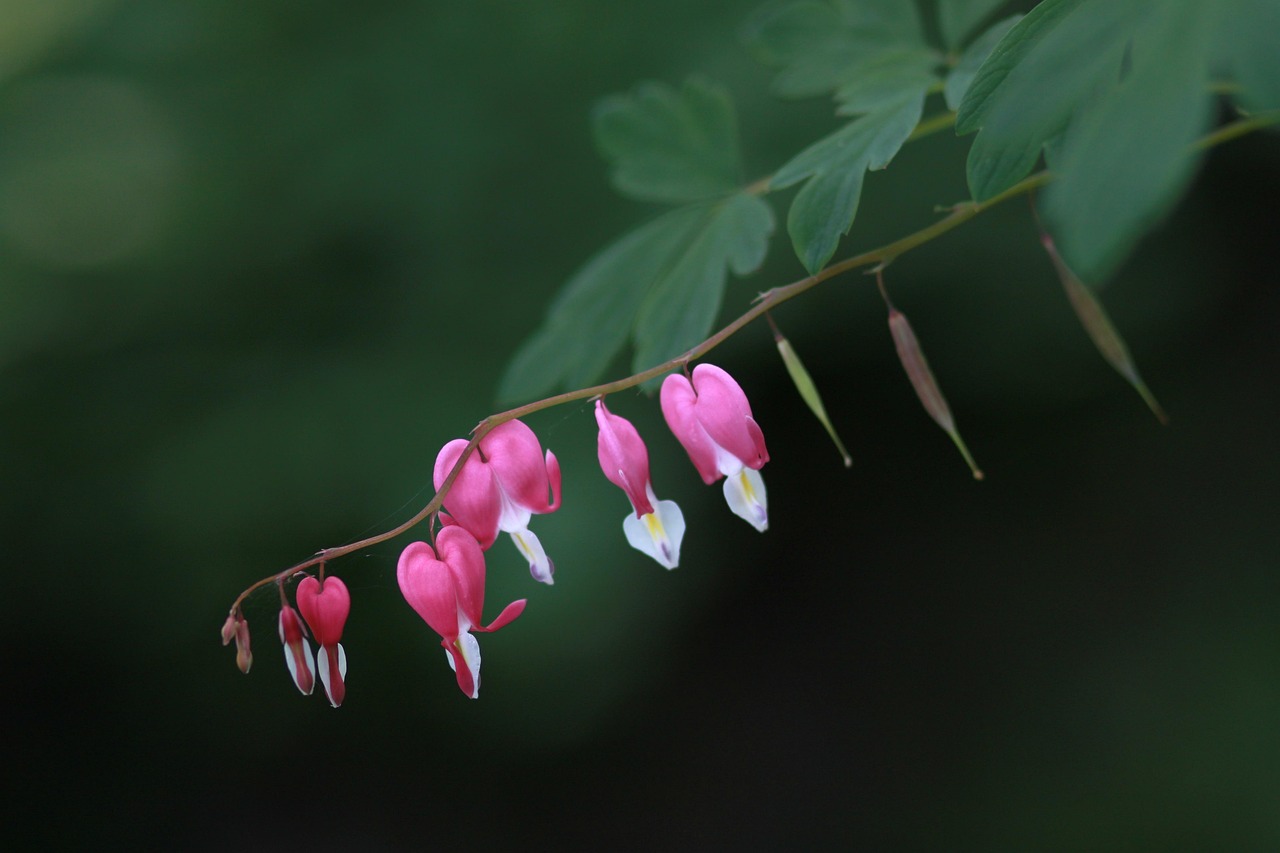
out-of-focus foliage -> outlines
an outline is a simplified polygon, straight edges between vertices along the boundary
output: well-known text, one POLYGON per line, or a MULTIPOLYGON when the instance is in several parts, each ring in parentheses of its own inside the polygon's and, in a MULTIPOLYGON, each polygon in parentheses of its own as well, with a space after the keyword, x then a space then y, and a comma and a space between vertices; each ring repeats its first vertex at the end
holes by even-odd
POLYGON ((1198 162, 1192 145, 1210 124, 1211 83, 1219 73, 1232 73, 1242 86, 1244 103, 1264 102, 1271 84, 1255 82, 1280 76, 1280 52, 1253 39, 1230 39, 1244 17, 1261 29, 1273 22, 1279 2, 1266 9, 1251 3, 1202 4, 1196 0, 1158 0, 1154 2, 1094 0, 1046 0, 1009 31, 979 69, 958 109, 957 132, 979 131, 968 159, 969 184, 977 201, 994 197, 1028 174, 1047 147, 1056 180, 1045 196, 1045 215, 1065 258, 1086 281, 1098 282, 1110 274, 1140 236, 1165 213, 1182 192, 1198 162))
POLYGON ((763 262, 774 224, 772 211, 759 197, 738 191, 742 181, 737 130, 729 97, 722 89, 691 79, 678 91, 656 84, 642 85, 630 96, 605 99, 595 109, 594 124, 596 142, 613 167, 613 183, 620 192, 638 200, 687 204, 627 234, 596 255, 567 284, 549 310, 543 327, 518 351, 499 388, 500 399, 527 400, 557 388, 578 388, 599 380, 608 363, 633 339, 635 344, 634 368, 637 372, 680 354, 706 338, 719 314, 729 269, 740 277, 755 272, 763 262))
MULTIPOLYGON (((1009 16, 980 31, 979 26, 1007 4, 995 2, 943 2, 934 7, 939 48, 912 3, 801 1, 764 6, 744 27, 745 42, 762 62, 780 68, 772 88, 783 96, 833 95, 839 115, 857 116, 852 122, 812 143, 749 189, 775 191, 801 185, 790 203, 786 224, 796 256, 810 275, 826 266, 853 225, 867 172, 885 169, 921 123, 928 95, 941 90, 946 108, 958 110, 957 132, 976 134, 966 164, 973 199, 984 203, 1009 190, 1047 156, 1056 178, 1045 194, 1045 215, 1070 264, 1090 283, 1100 284, 1181 194, 1200 160, 1193 146, 1209 125, 1214 74, 1233 73, 1254 103, 1267 97, 1260 67, 1277 71, 1275 56, 1246 38, 1229 38, 1242 12, 1266 24, 1267 11, 1240 2, 1217 6, 1177 0, 1150 3, 1047 0, 1025 17, 1009 16)), ((519 351, 500 386, 503 399, 520 399, 596 381, 630 338, 636 344, 632 368, 637 372, 679 355, 707 336, 719 311, 725 279, 725 254, 716 239, 743 244, 734 271, 751 274, 762 262, 773 216, 762 203, 744 197, 706 218, 687 213, 654 221, 609 246, 569 281, 538 332, 519 351)), ((595 113, 595 136, 621 194, 642 201, 695 204, 734 193, 742 184, 737 128, 729 96, 718 86, 692 80, 678 91, 656 83, 602 101, 595 113)))
MULTIPOLYGON (((597 248, 669 214, 615 196, 590 137, 592 105, 647 78, 673 85, 703 72, 735 96, 744 181, 760 179, 841 125, 828 101, 779 101, 767 91, 774 76, 739 45, 742 2, 539 0, 517 3, 158 0, 0 3, 0 512, 6 599, 0 674, 7 689, 8 849, 420 850, 424 847, 936 849, 1275 849, 1280 786, 1277 453, 1275 200, 1280 181, 1274 134, 1211 149, 1181 202, 1112 277, 1104 302, 1172 421, 1161 430, 1082 333, 1023 204, 999 207, 887 270, 895 301, 911 318, 988 479, 975 485, 903 380, 871 281, 853 274, 777 311, 858 465, 844 470, 800 401, 764 327, 750 327, 713 354, 743 384, 769 443, 770 532, 757 536, 704 487, 646 395, 611 395, 609 409, 633 421, 648 444, 656 492, 679 501, 689 524, 679 569, 668 573, 626 546, 619 526, 626 500, 600 475, 589 403, 542 413, 529 423, 563 463, 565 505, 536 528, 558 568, 555 588, 535 587, 517 551, 503 542, 487 553, 489 600, 530 599, 520 620, 486 639, 481 699, 461 697, 438 642, 396 592, 395 558, 413 534, 331 564, 350 589, 348 697, 338 712, 292 686, 275 632, 279 598, 269 589, 248 600, 254 667, 246 678, 216 635, 237 590, 314 552, 395 525, 427 501, 435 452, 491 411, 500 372, 563 284, 597 248)), ((865 175, 858 221, 839 251, 868 249, 934 221, 933 208, 968 198, 963 169, 971 140, 942 133, 904 145, 888 170, 865 175)), ((725 286, 721 320, 805 271, 776 233, 758 273, 725 286)))

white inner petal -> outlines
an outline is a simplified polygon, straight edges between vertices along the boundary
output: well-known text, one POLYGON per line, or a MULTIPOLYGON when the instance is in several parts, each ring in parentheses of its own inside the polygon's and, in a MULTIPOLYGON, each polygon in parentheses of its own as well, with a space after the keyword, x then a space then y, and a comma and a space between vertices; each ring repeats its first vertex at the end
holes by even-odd
POLYGON ((667 569, 673 569, 678 566, 681 543, 685 530, 685 523, 681 510, 674 501, 652 501, 656 511, 637 518, 633 512, 624 517, 623 527, 628 543, 634 548, 651 557, 667 569))
POLYGON ((525 527, 509 533, 517 548, 529 564, 530 571, 534 579, 549 585, 553 584, 554 566, 546 554, 537 536, 525 527))
POLYGON ((724 483, 723 490, 727 504, 733 513, 744 519, 760 532, 764 532, 768 528, 767 496, 763 480, 759 472, 753 469, 744 467, 734 476, 727 477, 724 483))

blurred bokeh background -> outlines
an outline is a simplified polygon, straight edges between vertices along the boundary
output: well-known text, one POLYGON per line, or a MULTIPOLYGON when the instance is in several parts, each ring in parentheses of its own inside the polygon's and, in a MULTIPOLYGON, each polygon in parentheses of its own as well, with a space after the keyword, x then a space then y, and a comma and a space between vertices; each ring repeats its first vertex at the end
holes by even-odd
MULTIPOLYGON (((563 849, 1276 849, 1280 843, 1280 480, 1275 211, 1280 192, 1280 148, 1274 135, 1249 137, 1212 152, 1188 197, 1102 294, 1173 422, 1163 429, 1095 353, 1071 313, 1022 203, 1008 204, 893 265, 888 285, 918 332, 988 481, 977 484, 917 402, 895 359, 879 299, 860 275, 835 281, 777 312, 857 460, 849 471, 794 394, 765 327, 751 327, 714 355, 745 386, 770 445, 771 530, 761 537, 727 512, 717 490, 703 487, 647 397, 627 393, 610 402, 648 437, 658 494, 680 501, 690 524, 680 569, 669 574, 626 546, 619 530, 627 500, 598 473, 589 404, 565 406, 529 420, 565 467, 564 510, 533 525, 559 568, 554 589, 535 585, 508 543, 490 551, 487 613, 528 596, 522 619, 484 640, 484 690, 474 703, 458 693, 434 636, 398 596, 394 541, 333 565, 352 589, 347 705, 298 696, 280 659, 272 591, 249 601, 256 665, 246 679, 217 632, 239 589, 312 553, 393 526, 427 501, 435 451, 492 411, 500 371, 562 282, 596 249, 652 212, 613 196, 588 132, 591 103, 640 81, 707 74, 735 92, 752 179, 835 126, 826 102, 779 103, 736 35, 753 3, 708 0, 342 3, 331 0, 0 0, 0 467, 6 601, 3 634, 8 849, 290 850, 556 847, 563 849)), ((887 172, 870 177, 848 250, 871 247, 932 221, 934 206, 962 200, 965 141, 943 134, 908 146, 887 172)), ((802 273, 781 234, 762 273, 730 284, 725 316, 802 273)))

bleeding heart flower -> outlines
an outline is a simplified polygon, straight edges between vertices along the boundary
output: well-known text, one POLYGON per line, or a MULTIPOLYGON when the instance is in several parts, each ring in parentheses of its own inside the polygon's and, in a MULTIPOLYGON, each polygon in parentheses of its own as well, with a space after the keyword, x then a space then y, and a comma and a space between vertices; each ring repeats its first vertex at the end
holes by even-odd
POLYGON ((306 637, 302 623, 296 610, 286 604, 282 606, 279 618, 279 634, 283 645, 287 667, 298 689, 305 695, 309 695, 313 692, 315 680, 315 666, 310 645, 306 637))
POLYGON ((522 613, 526 603, 523 599, 512 602, 487 626, 482 625, 485 572, 484 554, 475 537, 462 526, 444 527, 436 537, 436 549, 424 542, 413 542, 402 551, 397 568, 397 579, 404 598, 432 629, 441 636, 450 666, 455 672, 459 688, 470 698, 478 698, 481 659, 478 641, 470 632, 493 632, 511 622, 522 613))
POLYGON ((625 492, 635 512, 626 516, 623 523, 624 533, 630 545, 653 558, 668 570, 678 566, 680 546, 686 528, 682 513, 675 501, 658 501, 651 484, 647 448, 634 426, 627 420, 608 411, 603 400, 597 400, 595 415, 599 427, 598 442, 598 458, 605 477, 625 492))
POLYGON ((298 585, 296 593, 297 606, 322 651, 317 657, 317 667, 321 682, 333 707, 339 707, 344 700, 347 665, 345 651, 340 642, 344 626, 350 610, 350 597, 346 586, 339 578, 329 575, 322 581, 308 575, 298 585))
POLYGON ((724 494, 730 509, 761 532, 768 528, 767 497, 762 478, 758 472, 769 459, 762 432, 754 420, 745 394, 735 380, 719 367, 703 363, 693 369, 692 381, 680 373, 667 376, 661 388, 660 403, 666 422, 689 456, 705 483, 710 484, 725 476, 724 494))
MULTIPOLYGON (((485 551, 492 545, 500 531, 508 533, 529 564, 531 573, 536 580, 551 584, 554 567, 538 539, 527 527, 532 515, 552 512, 559 508, 561 480, 560 468, 554 454, 547 450, 544 460, 541 447, 533 431, 519 420, 512 420, 499 425, 486 435, 467 459, 444 500, 448 515, 441 517, 445 524, 456 524, 466 528, 485 551)), ((456 439, 445 445, 437 456, 434 471, 434 486, 439 489, 469 443, 463 439, 456 439)))

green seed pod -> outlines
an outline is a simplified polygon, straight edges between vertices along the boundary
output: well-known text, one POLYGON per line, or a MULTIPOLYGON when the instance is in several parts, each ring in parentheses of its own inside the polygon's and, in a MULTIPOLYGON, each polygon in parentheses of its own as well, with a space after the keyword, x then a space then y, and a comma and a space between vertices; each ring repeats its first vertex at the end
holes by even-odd
POLYGON ((809 373, 787 339, 777 332, 775 336, 777 346, 787 370, 801 397, 825 429, 841 455, 846 468, 852 467, 852 460, 830 421, 819 393, 809 373))

